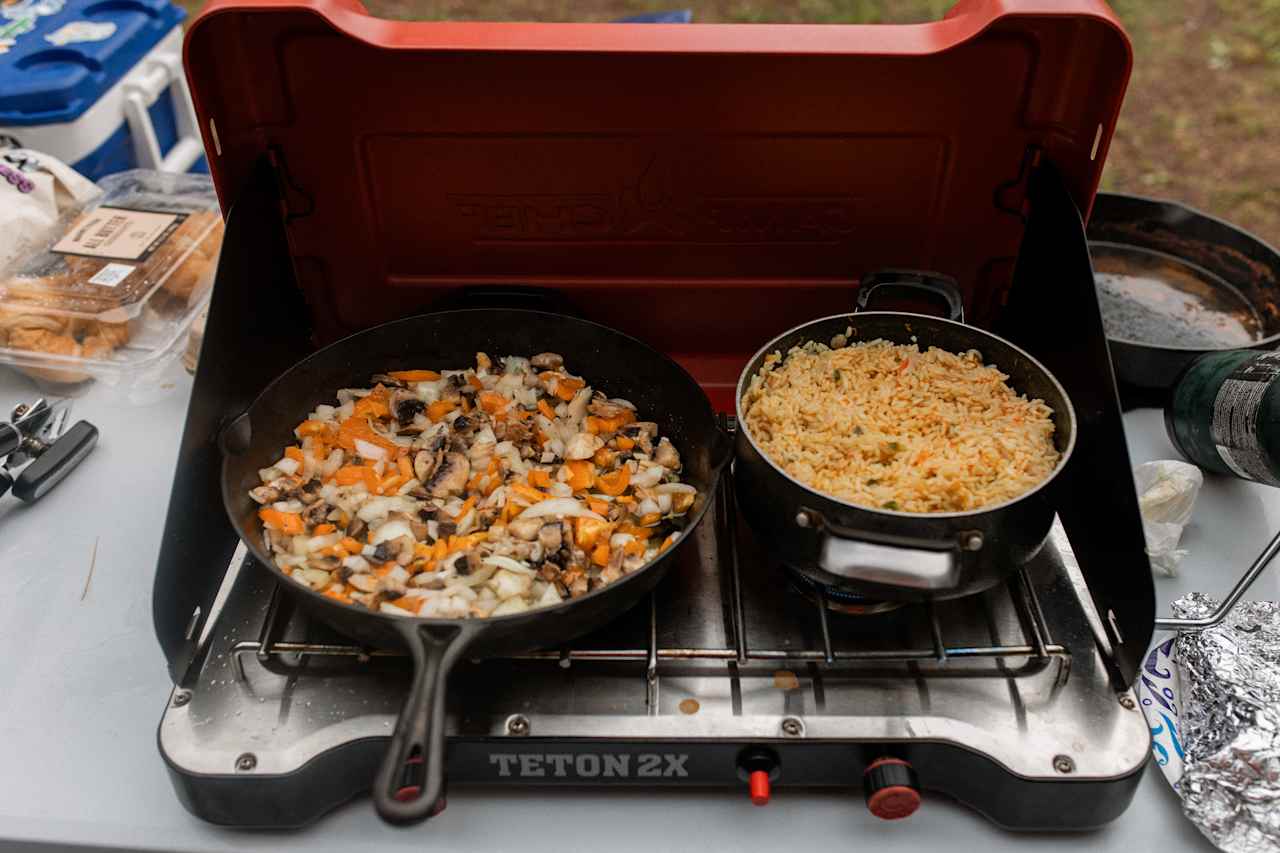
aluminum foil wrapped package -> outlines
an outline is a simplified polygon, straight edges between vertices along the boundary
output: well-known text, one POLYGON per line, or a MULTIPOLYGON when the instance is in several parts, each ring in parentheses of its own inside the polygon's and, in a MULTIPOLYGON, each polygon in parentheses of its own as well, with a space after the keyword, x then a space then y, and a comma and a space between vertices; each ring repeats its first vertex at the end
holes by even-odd
MULTIPOLYGON (((1219 626, 1196 633, 1184 633, 1178 637, 1176 653, 1182 690, 1181 728, 1185 754, 1184 774, 1179 785, 1185 813, 1217 847, 1230 853, 1280 853, 1280 604, 1273 601, 1241 602, 1219 626)), ((1195 618, 1210 615, 1218 602, 1208 595, 1193 593, 1177 600, 1172 607, 1178 616, 1195 618)))

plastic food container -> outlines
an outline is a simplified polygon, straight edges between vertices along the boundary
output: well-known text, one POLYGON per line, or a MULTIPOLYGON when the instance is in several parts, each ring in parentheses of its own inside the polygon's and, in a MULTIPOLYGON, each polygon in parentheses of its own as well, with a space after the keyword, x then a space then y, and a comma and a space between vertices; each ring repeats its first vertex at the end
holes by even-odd
POLYGON ((94 379, 124 388, 132 399, 146 396, 184 352, 192 323, 208 302, 224 227, 209 177, 131 170, 102 180, 103 195, 67 215, 42 248, 17 260, 0 273, 0 360, 47 384, 64 385, 94 379))

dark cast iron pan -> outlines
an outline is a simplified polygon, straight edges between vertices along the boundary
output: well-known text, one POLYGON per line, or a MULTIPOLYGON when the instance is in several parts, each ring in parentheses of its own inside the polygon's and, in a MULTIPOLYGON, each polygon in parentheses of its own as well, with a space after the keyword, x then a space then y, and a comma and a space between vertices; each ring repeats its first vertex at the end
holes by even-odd
POLYGON ((562 315, 530 311, 487 309, 435 313, 395 321, 354 335, 318 351, 282 374, 222 434, 222 489, 226 511, 239 536, 263 568, 278 577, 281 587, 309 612, 342 633, 370 646, 407 648, 413 658, 414 678, 373 789, 374 806, 388 823, 407 824, 430 818, 443 790, 445 774, 445 688, 450 671, 459 658, 511 654, 559 644, 596 629, 633 606, 655 587, 710 505, 722 467, 731 459, 732 443, 719 428, 707 397, 691 376, 670 358, 615 330, 562 315), (246 493, 258 483, 257 469, 269 466, 294 439, 293 430, 317 404, 331 402, 337 388, 365 386, 371 375, 399 369, 457 369, 473 364, 477 350, 495 357, 555 351, 563 355, 567 365, 599 390, 635 403, 642 418, 654 421, 681 453, 684 479, 700 492, 677 544, 640 569, 607 586, 558 606, 481 620, 426 619, 374 612, 336 602, 287 578, 276 567, 262 539, 256 507, 246 493), (400 800, 406 766, 411 762, 419 775, 417 798, 400 800))
POLYGON ((1280 343, 1280 252, 1246 231, 1178 203, 1122 194, 1098 194, 1090 217, 1088 235, 1102 313, 1115 370, 1126 405, 1159 405, 1179 374, 1192 360, 1208 352, 1236 349, 1275 349, 1280 343))

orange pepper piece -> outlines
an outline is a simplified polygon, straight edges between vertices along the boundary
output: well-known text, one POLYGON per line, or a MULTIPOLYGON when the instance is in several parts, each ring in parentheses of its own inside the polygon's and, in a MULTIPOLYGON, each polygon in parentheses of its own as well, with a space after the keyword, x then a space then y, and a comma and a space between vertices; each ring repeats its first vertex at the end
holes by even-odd
POLYGON ((467 381, 469 385, 478 391, 483 390, 483 382, 473 373, 467 375, 467 381))
POLYGON ((449 400, 438 400, 428 405, 427 410, 427 416, 433 422, 439 422, 448 414, 458 407, 455 401, 449 400))
POLYGON ((387 477, 377 484, 376 493, 381 494, 385 494, 399 487, 403 482, 403 478, 397 473, 387 477))
POLYGON ((313 530, 313 535, 325 535, 331 533, 336 532, 336 526, 329 523, 324 523, 316 526, 313 530))
POLYGON ((392 454, 400 453, 402 447, 374 430, 365 416, 354 416, 340 423, 337 440, 338 445, 349 451, 355 452, 355 441, 358 439, 382 448, 392 454))
POLYGON ((476 501, 476 497, 473 495, 465 500, 458 512, 458 513, 452 517, 457 521, 461 521, 472 509, 475 505, 476 501))
POLYGON ((534 469, 529 471, 527 478, 529 483, 533 486, 543 488, 549 488, 552 483, 551 477, 549 472, 541 469, 534 469))
POLYGON ((375 493, 379 485, 378 476, 372 466, 344 466, 336 471, 333 478, 338 485, 353 485, 363 482, 370 493, 375 493))
POLYGON ((591 511, 601 515, 607 515, 609 508, 608 504, 602 500, 594 499, 588 499, 587 502, 588 507, 591 511))
POLYGON ((634 539, 627 542, 624 546, 624 553, 628 556, 642 556, 645 552, 646 548, 642 541, 637 539, 634 539))
POLYGON ((628 488, 630 481, 630 470, 624 466, 614 472, 600 476, 596 481, 596 487, 604 494, 615 497, 620 495, 628 488))
POLYGON ((397 461, 398 469, 404 482, 414 478, 415 474, 412 466, 407 455, 399 457, 397 461))
POLYGON ((478 396, 478 404, 482 410, 490 414, 496 414, 507 406, 510 401, 505 397, 495 392, 483 391, 478 396))
POLYGON ((259 517, 267 527, 277 530, 287 535, 297 535, 305 532, 305 526, 300 514, 283 512, 270 507, 264 507, 258 513, 259 517))
POLYGON ((617 533, 625 533, 631 535, 638 540, 644 540, 652 537, 655 531, 651 528, 637 526, 629 523, 623 523, 618 526, 617 533))
POLYGON ((577 392, 586 386, 584 380, 565 377, 557 380, 557 384, 555 395, 560 399, 566 402, 571 401, 577 392))
POLYGON ((528 503, 537 503, 547 499, 548 495, 532 487, 517 481, 511 483, 508 487, 511 493, 522 498, 528 503))
POLYGON ((603 536, 606 545, 613 526, 607 522, 585 517, 576 517, 574 521, 574 534, 575 544, 584 550, 588 550, 594 547, 603 536))
POLYGON ((430 370, 405 370, 389 372, 387 375, 402 382, 413 383, 439 380, 442 376, 438 372, 430 370))
POLYGON ((395 606, 407 610, 416 614, 420 612, 421 608, 425 602, 424 598, 416 596, 412 597, 408 596, 403 596, 390 602, 395 606))
POLYGON ((678 534, 674 532, 669 535, 666 538, 660 546, 660 552, 669 548, 678 539, 678 534))
POLYGON ((300 437, 325 435, 330 431, 331 427, 329 423, 317 420, 305 420, 295 430, 296 435, 300 437))
POLYGON ((537 405, 538 411, 542 414, 549 420, 555 420, 556 414, 552 406, 548 403, 546 399, 539 399, 537 405))
POLYGON ((592 562, 599 566, 603 567, 608 565, 610 550, 608 543, 601 543, 595 547, 591 553, 592 562))
POLYGON ((600 467, 608 467, 612 462, 614 454, 606 448, 603 447, 596 451, 592 458, 593 462, 600 467))
POLYGON ((354 602, 345 592, 345 586, 337 585, 332 585, 321 592, 324 596, 329 597, 345 604, 350 604, 354 602))
POLYGON ((290 446, 285 449, 285 457, 295 461, 301 465, 305 464, 305 458, 302 450, 298 447, 294 446, 290 446))
POLYGON ((351 555, 358 554, 363 550, 363 545, 357 540, 351 537, 344 537, 338 544, 351 555))
POLYGON ((569 470, 571 475, 568 481, 569 485, 574 492, 582 491, 591 488, 595 481, 595 467, 589 460, 571 460, 565 463, 569 470))
POLYGON ((376 576, 380 578, 384 577, 388 574, 398 565, 395 560, 384 562, 381 566, 376 567, 373 572, 376 576))
POLYGON ((626 451, 633 449, 636 445, 635 441, 628 437, 619 435, 616 439, 616 443, 619 450, 626 451))

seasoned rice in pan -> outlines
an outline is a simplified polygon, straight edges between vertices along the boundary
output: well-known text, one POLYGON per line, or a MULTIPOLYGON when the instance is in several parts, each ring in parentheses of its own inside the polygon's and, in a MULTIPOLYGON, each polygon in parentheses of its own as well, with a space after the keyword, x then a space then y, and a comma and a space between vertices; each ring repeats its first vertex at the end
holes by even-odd
POLYGON ((1041 400, 1018 395, 998 368, 984 364, 978 351, 959 353, 875 340, 833 349, 813 343, 769 355, 742 400, 747 430, 763 453, 792 477, 814 489, 849 502, 873 508, 923 513, 969 511, 1006 502, 1034 488, 1051 474, 1059 462, 1050 407, 1041 400))

